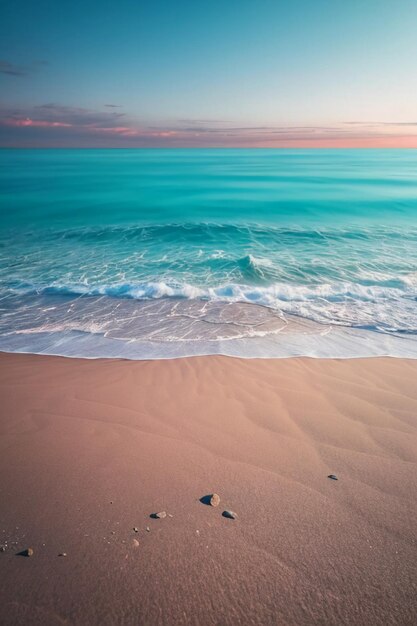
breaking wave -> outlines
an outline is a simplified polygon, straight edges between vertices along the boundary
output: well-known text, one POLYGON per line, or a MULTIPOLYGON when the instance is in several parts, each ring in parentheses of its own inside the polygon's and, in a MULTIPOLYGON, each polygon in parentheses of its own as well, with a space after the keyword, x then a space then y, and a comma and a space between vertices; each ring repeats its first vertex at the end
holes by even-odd
MULTIPOLYGON (((417 273, 399 278, 382 277, 379 284, 368 284, 370 279, 365 277, 362 284, 349 282, 300 285, 285 283, 260 284, 256 285, 228 283, 211 287, 206 287, 173 281, 123 282, 110 284, 62 283, 56 282, 46 285, 36 285, 25 283, 16 284, 7 288, 6 293, 23 296, 65 296, 70 298, 103 296, 114 299, 130 299, 142 301, 166 299, 255 304, 270 308, 279 312, 295 315, 321 323, 327 323, 372 329, 384 332, 416 332, 417 273)), ((248 273, 262 275, 271 268, 267 260, 256 259, 250 255, 239 261, 248 273)))

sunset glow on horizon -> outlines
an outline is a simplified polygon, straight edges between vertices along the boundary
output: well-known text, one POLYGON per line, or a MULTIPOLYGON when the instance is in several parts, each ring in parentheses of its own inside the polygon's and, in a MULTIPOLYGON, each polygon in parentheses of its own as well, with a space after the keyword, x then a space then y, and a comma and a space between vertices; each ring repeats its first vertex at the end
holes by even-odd
POLYGON ((76 3, 63 3, 58 14, 52 0, 22 1, 2 5, 0 33, 0 147, 182 147, 417 148, 417 90, 412 79, 417 61, 417 42, 415 35, 417 4, 411 0, 394 3, 371 0, 346 4, 327 0, 286 2, 267 0, 222 3, 218 0, 205 7, 186 0, 133 5, 126 0, 113 5, 87 0, 80 11, 76 3))

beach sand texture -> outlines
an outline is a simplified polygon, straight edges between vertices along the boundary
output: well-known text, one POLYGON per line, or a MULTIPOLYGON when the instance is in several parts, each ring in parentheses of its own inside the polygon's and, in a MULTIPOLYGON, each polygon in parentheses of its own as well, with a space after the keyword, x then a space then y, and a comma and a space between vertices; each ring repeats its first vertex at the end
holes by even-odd
POLYGON ((139 362, 72 359, 3 353, 0 357, 0 545, 7 547, 0 555, 0 624, 152 625, 369 624, 414 624, 417 616, 417 361, 386 358, 351 360, 242 360, 216 356, 168 361, 139 362), (221 497, 219 507, 206 506, 199 498, 215 492, 221 497), (235 511, 238 519, 225 519, 223 510, 235 511), (34 550, 30 558, 15 554, 30 547, 34 550), (166 511, 164 519, 151 519, 151 513, 166 511))

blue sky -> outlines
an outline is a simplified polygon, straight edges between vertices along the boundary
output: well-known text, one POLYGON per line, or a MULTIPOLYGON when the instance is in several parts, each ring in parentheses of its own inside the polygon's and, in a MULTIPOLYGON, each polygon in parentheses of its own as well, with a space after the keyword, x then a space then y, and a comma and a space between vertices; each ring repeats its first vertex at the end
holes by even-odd
POLYGON ((258 0, 142 2, 138 1, 2 0, 0 11, 0 145, 75 145, 85 146, 184 145, 417 145, 417 0, 332 0, 258 0))

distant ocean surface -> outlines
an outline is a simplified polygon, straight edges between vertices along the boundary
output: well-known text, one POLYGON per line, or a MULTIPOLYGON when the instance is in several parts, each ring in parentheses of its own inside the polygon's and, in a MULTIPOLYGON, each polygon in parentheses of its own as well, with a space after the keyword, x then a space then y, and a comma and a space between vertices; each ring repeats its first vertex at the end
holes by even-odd
POLYGON ((284 357, 288 356, 341 357, 387 355, 417 358, 417 150, 262 150, 258 149, 16 150, 4 149, 0 151, 0 350, 88 357, 162 358, 217 353, 248 357, 284 357))

